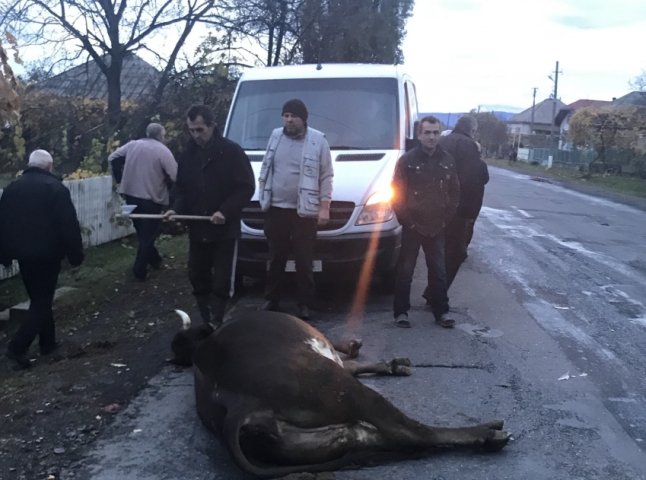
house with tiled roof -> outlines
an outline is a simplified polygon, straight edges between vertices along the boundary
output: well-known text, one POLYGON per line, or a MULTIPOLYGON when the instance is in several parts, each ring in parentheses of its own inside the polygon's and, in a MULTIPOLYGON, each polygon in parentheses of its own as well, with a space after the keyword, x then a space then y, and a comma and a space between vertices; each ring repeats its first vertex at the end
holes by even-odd
POLYGON ((642 107, 646 107, 646 91, 633 91, 621 97, 614 99, 611 104, 612 107, 627 107, 631 106, 642 107))
MULTIPOLYGON (((107 99, 107 80, 97 64, 92 60, 72 68, 39 83, 37 88, 51 93, 55 95, 81 97, 97 99, 107 99)), ((121 100, 136 102, 152 94, 156 87, 161 74, 157 69, 133 53, 124 56, 121 78, 121 100)))
POLYGON ((533 134, 548 135, 552 132, 553 120, 559 110, 566 106, 561 100, 549 98, 521 112, 514 115, 507 120, 507 124, 509 132, 514 135, 529 135, 533 134))
POLYGON ((568 138, 569 125, 569 121, 572 115, 578 110, 585 108, 599 108, 610 105, 611 101, 584 99, 580 99, 564 107, 559 110, 555 118, 555 123, 559 130, 559 148, 563 150, 571 150, 573 147, 568 138))

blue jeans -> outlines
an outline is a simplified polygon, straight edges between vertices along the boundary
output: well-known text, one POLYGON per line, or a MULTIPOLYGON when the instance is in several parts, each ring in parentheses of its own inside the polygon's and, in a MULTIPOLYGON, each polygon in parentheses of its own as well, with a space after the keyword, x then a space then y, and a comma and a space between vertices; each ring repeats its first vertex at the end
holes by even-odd
MULTIPOLYGON (((148 265, 158 268, 162 262, 162 258, 156 248, 155 243, 160 233, 161 223, 161 219, 144 219, 136 218, 132 219, 136 234, 138 243, 137 252, 133 268, 133 272, 136 277, 142 279, 146 278, 148 265)), ((163 206, 150 200, 124 195, 126 202, 131 205, 138 205, 133 213, 142 214, 160 214, 163 208, 163 206)))
POLYGON ((410 306, 410 297, 411 283, 420 247, 421 246, 424 252, 426 264, 428 271, 428 291, 431 308, 436 318, 449 311, 447 288, 447 281, 445 259, 445 244, 444 231, 433 237, 424 236, 409 228, 402 227, 402 243, 397 265, 394 296, 394 313, 395 317, 403 313, 408 313, 410 306))

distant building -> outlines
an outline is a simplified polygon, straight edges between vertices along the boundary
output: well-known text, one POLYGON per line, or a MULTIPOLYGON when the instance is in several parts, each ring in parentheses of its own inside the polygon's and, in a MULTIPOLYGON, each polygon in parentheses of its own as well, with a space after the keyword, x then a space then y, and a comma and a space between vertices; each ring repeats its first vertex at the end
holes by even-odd
POLYGON ((633 91, 619 98, 615 99, 611 102, 611 107, 627 107, 631 106, 642 107, 646 107, 646 91, 633 91))
MULTIPOLYGON (((107 80, 95 62, 92 60, 58 74, 39 83, 36 88, 60 96, 67 96, 100 99, 107 99, 107 80)), ((133 53, 129 53, 124 59, 121 77, 121 92, 122 100, 135 102, 145 98, 154 92, 161 74, 157 69, 133 53)))
MULTIPOLYGON (((560 109, 566 106, 561 100, 548 98, 539 103, 534 106, 514 115, 507 120, 508 132, 513 135, 549 135, 552 131, 553 121, 560 109)), ((558 135, 558 130, 554 125, 554 133, 558 135)))
POLYGON ((559 149, 566 150, 572 150, 573 146, 569 141, 568 137, 569 125, 569 121, 572 115, 578 110, 585 108, 598 108, 611 105, 611 101, 583 99, 580 99, 560 109, 557 114, 554 122, 559 129, 559 149))

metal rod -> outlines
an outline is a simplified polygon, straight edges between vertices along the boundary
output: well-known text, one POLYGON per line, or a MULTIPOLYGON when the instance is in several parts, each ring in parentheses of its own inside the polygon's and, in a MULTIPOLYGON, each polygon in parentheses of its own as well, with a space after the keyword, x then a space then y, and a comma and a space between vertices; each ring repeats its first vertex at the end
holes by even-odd
MULTIPOLYGON (((154 219, 162 219, 166 217, 162 214, 120 214, 119 217, 126 218, 131 218, 154 219)), ((169 217, 169 220, 209 220, 212 218, 209 216, 187 215, 173 215, 169 217)))

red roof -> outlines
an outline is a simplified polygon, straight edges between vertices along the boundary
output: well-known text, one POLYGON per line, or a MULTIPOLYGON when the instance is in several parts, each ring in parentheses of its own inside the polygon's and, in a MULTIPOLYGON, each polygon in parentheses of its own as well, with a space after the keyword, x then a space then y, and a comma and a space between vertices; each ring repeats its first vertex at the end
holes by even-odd
POLYGON ((584 99, 580 99, 566 106, 569 109, 575 110, 589 107, 600 107, 611 104, 611 101, 599 100, 584 99))

